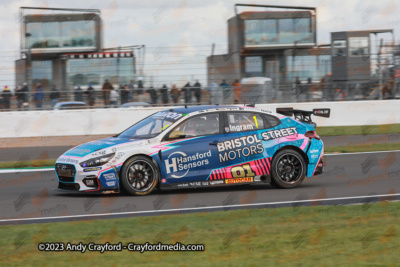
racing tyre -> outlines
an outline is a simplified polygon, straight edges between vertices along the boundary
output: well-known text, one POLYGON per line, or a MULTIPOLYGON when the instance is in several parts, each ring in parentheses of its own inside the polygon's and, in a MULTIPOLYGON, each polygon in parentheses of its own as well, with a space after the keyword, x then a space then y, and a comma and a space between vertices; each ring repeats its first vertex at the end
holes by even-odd
POLYGON ((304 179, 306 175, 306 164, 304 159, 298 152, 291 149, 286 149, 277 153, 274 157, 272 161, 272 174, 271 185, 278 188, 294 188, 300 185, 304 179))
POLYGON ((125 191, 132 195, 146 195, 152 192, 157 185, 160 176, 158 168, 155 163, 153 163, 152 159, 142 156, 136 156, 126 161, 122 168, 120 179, 122 184, 125 191))

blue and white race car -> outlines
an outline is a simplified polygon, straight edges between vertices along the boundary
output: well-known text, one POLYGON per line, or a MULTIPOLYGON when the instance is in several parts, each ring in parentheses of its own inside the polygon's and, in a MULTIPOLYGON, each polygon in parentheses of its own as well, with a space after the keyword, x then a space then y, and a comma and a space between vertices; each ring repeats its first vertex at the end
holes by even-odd
POLYGON ((55 168, 59 183, 58 189, 71 191, 102 193, 119 193, 121 188, 133 195, 147 195, 156 188, 186 188, 224 186, 241 184, 268 183, 280 188, 293 188, 299 186, 305 177, 309 177, 323 173, 323 143, 315 131, 316 124, 311 121, 311 115, 329 117, 330 109, 315 109, 311 111, 294 110, 290 108, 281 108, 275 113, 252 107, 224 106, 196 106, 170 109, 156 113, 140 121, 121 133, 112 137, 80 145, 69 150, 57 160, 55 168))

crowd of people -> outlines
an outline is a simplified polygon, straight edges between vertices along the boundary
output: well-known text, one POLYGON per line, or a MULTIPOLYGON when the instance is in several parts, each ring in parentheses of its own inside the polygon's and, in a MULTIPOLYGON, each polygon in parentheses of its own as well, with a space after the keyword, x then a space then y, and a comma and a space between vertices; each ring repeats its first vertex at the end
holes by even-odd
POLYGON ((165 84, 158 88, 154 88, 151 84, 148 88, 144 86, 143 80, 140 76, 137 81, 131 80, 129 84, 122 84, 118 86, 114 86, 109 80, 105 80, 101 86, 101 90, 96 90, 91 83, 85 88, 79 84, 74 88, 72 100, 67 91, 61 92, 53 85, 49 91, 44 91, 41 83, 34 84, 32 92, 29 90, 27 82, 17 87, 13 93, 6 85, 0 96, 0 109, 5 110, 10 110, 13 108, 11 104, 11 99, 16 99, 16 109, 21 110, 51 108, 54 108, 60 100, 69 101, 83 102, 91 108, 95 106, 116 107, 131 102, 145 102, 151 105, 169 105, 210 103, 210 101, 204 97, 205 92, 211 95, 214 87, 222 91, 223 96, 226 100, 226 92, 233 88, 234 98, 234 103, 240 103, 241 99, 241 86, 238 80, 229 85, 224 79, 220 84, 214 84, 204 89, 197 79, 192 85, 189 81, 182 87, 179 88, 175 83, 169 87, 165 84))

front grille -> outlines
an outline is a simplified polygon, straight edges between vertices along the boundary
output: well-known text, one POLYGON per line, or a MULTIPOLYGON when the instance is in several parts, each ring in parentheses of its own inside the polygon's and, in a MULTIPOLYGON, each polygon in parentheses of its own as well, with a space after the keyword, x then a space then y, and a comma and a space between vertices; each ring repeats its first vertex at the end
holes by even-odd
POLYGON ((57 163, 55 167, 55 169, 59 179, 59 181, 64 182, 74 182, 74 179, 76 172, 74 165, 57 163))
POLYGON ((75 183, 67 183, 59 182, 59 186, 58 187, 59 189, 75 191, 79 191, 80 187, 79 184, 75 183))

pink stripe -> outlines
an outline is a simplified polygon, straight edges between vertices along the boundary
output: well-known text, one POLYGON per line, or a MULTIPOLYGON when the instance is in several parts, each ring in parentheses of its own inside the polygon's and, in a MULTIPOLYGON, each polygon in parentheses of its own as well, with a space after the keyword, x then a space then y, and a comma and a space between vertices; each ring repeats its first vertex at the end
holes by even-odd
POLYGON ((305 149, 308 143, 308 140, 310 139, 306 138, 305 138, 302 145, 301 145, 300 149, 303 150, 305 149))
POLYGON ((323 144, 322 149, 320 155, 315 168, 313 172, 313 176, 314 176, 316 169, 317 168, 322 155, 324 150, 324 146, 323 144))

